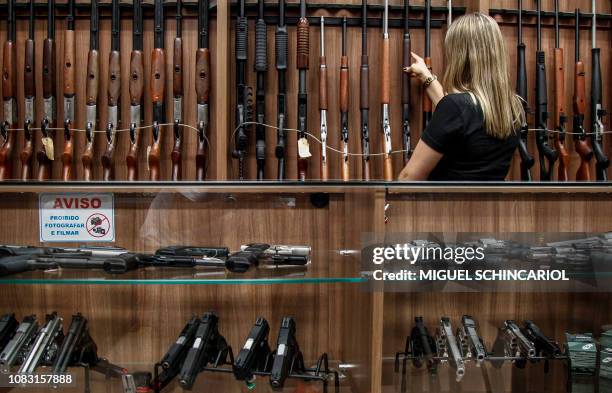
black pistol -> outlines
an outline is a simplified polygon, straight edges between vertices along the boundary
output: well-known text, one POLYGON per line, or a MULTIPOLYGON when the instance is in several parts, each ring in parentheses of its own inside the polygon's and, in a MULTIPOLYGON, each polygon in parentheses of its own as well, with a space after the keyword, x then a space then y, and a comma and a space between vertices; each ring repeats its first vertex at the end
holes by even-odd
POLYGON ((0 365, 2 373, 8 373, 12 366, 22 362, 29 349, 30 345, 34 339, 38 330, 38 325, 35 315, 25 316, 11 340, 5 345, 0 355, 0 365))
POLYGON ((303 360, 296 337, 296 325, 293 317, 284 317, 281 324, 277 341, 277 347, 272 366, 270 378, 270 384, 273 390, 282 390, 286 379, 292 372, 295 368, 303 368, 303 360))
POLYGON ((160 390, 169 383, 180 371, 189 349, 193 344, 195 334, 200 322, 198 317, 193 316, 184 327, 180 333, 176 341, 171 346, 168 351, 163 357, 160 362, 163 372, 157 377, 156 385, 160 390))
POLYGON ((18 327, 18 323, 15 318, 14 314, 5 314, 0 320, 0 349, 4 348, 8 343, 14 336, 16 332, 18 327))
POLYGON ((266 372, 268 367, 268 360, 271 353, 268 342, 269 326, 268 322, 263 318, 259 317, 253 326, 243 346, 237 356, 234 365, 234 374, 237 380, 245 381, 248 385, 254 381, 254 372, 266 372))

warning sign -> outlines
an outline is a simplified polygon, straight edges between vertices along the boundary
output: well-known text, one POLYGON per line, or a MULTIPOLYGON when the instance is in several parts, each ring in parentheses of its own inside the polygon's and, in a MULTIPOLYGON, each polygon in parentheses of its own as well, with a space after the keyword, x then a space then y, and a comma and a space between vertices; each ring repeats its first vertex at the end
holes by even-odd
POLYGON ((112 193, 90 194, 86 193, 48 194, 40 194, 39 201, 40 229, 40 242, 111 242, 115 241, 114 218, 114 201, 112 193))

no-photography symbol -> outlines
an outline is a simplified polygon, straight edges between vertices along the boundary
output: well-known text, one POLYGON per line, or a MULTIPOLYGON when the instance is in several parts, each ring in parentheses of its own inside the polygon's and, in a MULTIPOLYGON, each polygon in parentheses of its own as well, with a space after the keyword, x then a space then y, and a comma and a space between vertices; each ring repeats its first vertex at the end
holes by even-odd
POLYGON ((89 234, 93 237, 100 238, 105 236, 109 233, 110 227, 110 222, 108 218, 104 214, 98 213, 94 213, 88 217, 86 224, 86 229, 89 234))

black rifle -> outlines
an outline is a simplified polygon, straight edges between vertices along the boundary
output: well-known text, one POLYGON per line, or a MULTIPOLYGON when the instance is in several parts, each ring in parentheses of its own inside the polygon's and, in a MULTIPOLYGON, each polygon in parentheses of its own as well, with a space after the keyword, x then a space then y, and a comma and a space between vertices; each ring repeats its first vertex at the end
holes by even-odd
MULTIPOLYGON (((410 128, 410 92, 411 88, 410 77, 407 73, 402 73, 402 116, 403 126, 402 130, 403 150, 404 148, 403 157, 404 165, 406 165, 412 154, 410 128)), ((403 18, 404 22, 403 47, 403 68, 411 66, 411 46, 409 26, 409 0, 404 0, 404 14, 403 18)))
POLYGON ((29 351, 30 346, 34 339, 38 330, 38 325, 35 315, 25 316, 14 335, 6 345, 0 354, 0 365, 2 373, 6 373, 10 371, 11 367, 22 362, 29 351))
POLYGON ((29 7, 29 22, 28 37, 25 42, 24 59, 24 143, 23 148, 20 154, 20 160, 22 168, 20 180, 27 181, 32 177, 32 158, 34 147, 34 140, 31 129, 35 122, 36 111, 35 108, 36 96, 35 73, 35 46, 34 33, 35 15, 34 0, 30 0, 29 7))
POLYGON ((105 359, 98 357, 97 350, 97 346, 91 337, 88 329, 87 320, 79 313, 72 316, 72 320, 67 333, 64 339, 53 364, 53 374, 64 374, 69 366, 83 366, 97 371, 109 377, 111 376, 118 377, 126 373, 126 370, 110 363, 105 359))
POLYGON ((14 336, 16 332, 18 326, 18 322, 15 318, 14 314, 5 314, 0 320, 0 348, 4 348, 8 343, 14 336))
POLYGON ((111 41, 111 52, 109 53, 108 84, 108 95, 107 106, 108 112, 107 117, 106 138, 107 144, 106 149, 102 157, 103 173, 103 179, 106 181, 114 180, 115 174, 115 162, 116 134, 115 132, 119 125, 120 117, 119 105, 120 101, 121 85, 120 37, 120 7, 119 0, 112 0, 111 41))
POLYGON ((96 1, 91 1, 91 8, 90 31, 90 49, 88 55, 86 90, 86 142, 84 150, 81 156, 81 160, 83 167, 83 179, 88 182, 92 179, 94 148, 94 142, 95 138, 94 131, 98 122, 97 109, 99 86, 99 24, 98 5, 96 1))
POLYGON ((192 345, 188 351, 179 375, 179 382, 182 388, 187 390, 191 390, 198 374, 210 363, 215 368, 221 364, 227 364, 227 356, 233 363, 233 357, 231 349, 224 338, 219 332, 218 327, 219 318, 215 313, 209 312, 203 315, 202 319, 198 322, 192 345))
POLYGON ((276 28, 275 35, 275 60, 278 77, 277 112, 277 144, 275 150, 275 155, 278 161, 277 179, 282 181, 285 177, 286 134, 285 132, 287 114, 286 111, 286 74, 288 59, 288 37, 287 28, 284 21, 285 13, 284 8, 285 4, 285 0, 279 0, 279 22, 276 28))
POLYGON ((274 358, 271 370, 270 381, 271 387, 275 390, 282 390, 284 386, 286 378, 291 375, 294 371, 299 371, 304 369, 303 357, 298 344, 296 336, 296 325, 293 317, 284 317, 281 324, 277 341, 277 349, 274 358))
POLYGON ((596 181, 607 181, 607 170, 610 164, 609 158, 605 154, 603 146, 603 135, 604 129, 603 122, 603 118, 607 113, 602 107, 602 83, 600 59, 600 48, 597 47, 596 36, 597 28, 596 23, 596 1, 592 0, 592 68, 591 91, 591 135, 590 139, 596 161, 596 181))
POLYGON ((138 128, 143 120, 142 105, 144 86, 143 40, 143 21, 141 0, 133 0, 133 7, 132 51, 130 57, 130 73, 129 84, 130 106, 130 147, 126 156, 127 175, 128 181, 133 181, 138 180, 138 154, 140 146, 140 136, 141 132, 138 128))
POLYGON ((298 180, 303 181, 307 179, 308 160, 305 154, 300 154, 300 144, 307 145, 306 133, 307 129, 307 71, 309 67, 309 22, 306 16, 306 0, 300 0, 300 17, 297 24, 297 28, 296 65, 299 72, 297 120, 298 140, 298 180))
POLYGON ((257 180, 264 180, 265 158, 265 128, 262 123, 265 123, 265 78, 267 70, 267 27, 264 18, 264 0, 258 0, 258 17, 255 27, 255 57, 254 68, 257 74, 256 99, 256 120, 258 124, 256 126, 256 151, 257 173, 257 180))
POLYGON ((237 129, 235 135, 235 149, 232 156, 238 160, 238 176, 241 181, 245 178, 245 159, 246 159, 248 139, 247 134, 247 127, 244 123, 251 120, 252 102, 252 90, 246 84, 246 67, 248 56, 248 22, 245 13, 245 0, 239 0, 239 11, 236 22, 236 87, 237 91, 236 110, 236 125, 237 129))
POLYGON ((164 37, 164 29, 163 0, 155 0, 154 7, 154 46, 151 57, 151 67, 150 92, 152 101, 153 113, 152 140, 149 150, 148 158, 150 181, 156 181, 160 179, 161 125, 165 120, 165 83, 166 79, 165 66, 164 37))
POLYGON ((268 322, 263 318, 259 317, 253 326, 243 346, 235 359, 233 372, 236 379, 249 383, 253 380, 255 372, 268 372, 271 365, 269 360, 271 354, 268 342, 269 326, 268 322))
POLYGON ((517 94, 521 99, 525 116, 525 120, 521 128, 518 148, 521 160, 520 169, 522 181, 532 181, 531 169, 535 163, 535 159, 530 153, 528 149, 528 141, 529 127, 527 119, 527 114, 529 113, 527 80, 526 61, 526 47, 523 41, 522 22, 522 0, 518 0, 519 11, 518 18, 518 35, 517 58, 517 75, 516 90, 517 94))
POLYGON ((470 315, 464 315, 462 318, 462 326, 458 330, 457 336, 459 337, 464 356, 474 358, 480 364, 485 360, 487 353, 483 342, 478 333, 475 320, 470 315))
POLYGON ((173 380, 180 372, 188 352, 194 344, 194 337, 200 323, 200 319, 194 316, 188 322, 184 327, 176 340, 171 346, 168 351, 163 357, 160 362, 163 372, 157 376, 157 380, 154 383, 155 387, 161 390, 173 380))
POLYGON ((206 135, 209 124, 209 109, 210 87, 211 83, 210 76, 210 66, 209 34, 208 30, 209 20, 209 0, 198 0, 198 48, 196 54, 196 77, 195 87, 197 102, 197 114, 198 142, 196 154, 196 180, 201 181, 205 179, 207 166, 206 147, 206 135))
POLYGON ((362 48, 360 74, 360 103, 361 125, 361 141, 363 158, 362 159, 362 176, 363 180, 370 180, 370 163, 369 106, 369 64, 367 50, 367 0, 362 0, 362 48))
POLYGON ((535 115, 536 137, 540 166, 540 181, 551 181, 555 162, 558 157, 558 152, 552 148, 549 143, 550 133, 548 129, 548 116, 549 118, 548 108, 546 74, 545 53, 542 49, 541 34, 541 0, 537 0, 537 40, 536 63, 536 108, 535 115))
POLYGON ((3 55, 3 67, 2 92, 4 107, 4 120, 0 125, 0 180, 13 179, 13 165, 14 131, 7 131, 14 127, 17 122, 17 108, 16 104, 17 90, 16 77, 17 73, 16 66, 16 26, 14 0, 8 0, 7 21, 7 39, 4 44, 3 55))
POLYGON ((39 332, 32 344, 28 354, 23 361, 19 370, 19 374, 32 374, 40 364, 51 365, 57 356, 58 350, 62 342, 64 337, 63 333, 62 318, 58 316, 56 312, 46 316, 46 323, 39 332))
POLYGON ((173 55, 173 123, 174 145, 171 154, 172 168, 171 175, 172 181, 178 181, 182 179, 182 147, 183 133, 180 125, 183 120, 183 65, 182 20, 182 12, 181 1, 177 0, 176 21, 176 36, 174 40, 173 55))
POLYGON ((528 340, 532 342, 535 347, 536 355, 548 357, 553 357, 561 355, 561 350, 558 344, 544 335, 537 325, 536 325, 531 321, 525 321, 525 328, 523 331, 528 340))
POLYGON ((42 141, 43 145, 37 154, 37 158, 39 165, 38 176, 38 180, 49 180, 52 176, 52 161, 54 158, 53 140, 56 132, 47 129, 55 127, 56 105, 56 57, 55 34, 55 0, 49 0, 47 12, 47 37, 44 41, 43 50, 43 103, 44 105, 43 118, 41 125, 42 141))

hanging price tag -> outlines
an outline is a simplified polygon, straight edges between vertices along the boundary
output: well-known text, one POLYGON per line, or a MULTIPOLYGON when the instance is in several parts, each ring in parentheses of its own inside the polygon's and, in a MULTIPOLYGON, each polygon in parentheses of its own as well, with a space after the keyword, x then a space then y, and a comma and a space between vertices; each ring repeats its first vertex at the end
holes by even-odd
POLYGON ((312 156, 309 149, 309 143, 307 139, 308 138, 300 138, 298 141, 298 154, 300 158, 308 158, 312 156))
POLYGON ((45 153, 49 160, 54 160, 54 146, 53 141, 54 140, 49 137, 44 137, 42 138, 42 142, 45 152, 45 153))
MULTIPOLYGON (((150 153, 152 147, 151 146, 147 146, 147 157, 149 157, 150 153)), ((150 171, 149 161, 148 159, 146 160, 147 166, 147 171, 150 171)))

